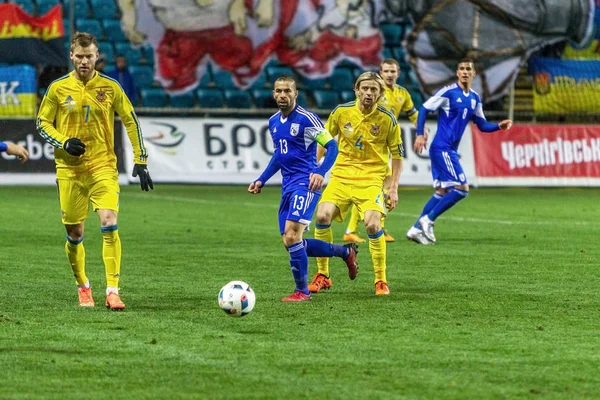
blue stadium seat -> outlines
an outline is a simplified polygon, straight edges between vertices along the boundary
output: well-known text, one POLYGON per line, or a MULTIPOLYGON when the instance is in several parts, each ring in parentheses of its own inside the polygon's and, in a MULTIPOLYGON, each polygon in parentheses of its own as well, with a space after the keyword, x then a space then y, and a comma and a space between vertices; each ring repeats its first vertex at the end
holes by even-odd
POLYGON ((106 39, 112 42, 124 42, 129 41, 125 35, 122 30, 120 20, 103 19, 101 23, 104 30, 105 36, 106 39))
POLYGON ((274 82, 277 77, 281 75, 289 75, 293 77, 294 77, 293 69, 291 67, 287 66, 270 66, 266 68, 267 78, 270 82, 274 82))
POLYGON ((105 73, 107 73, 115 70, 116 68, 116 67, 114 63, 108 63, 108 61, 105 65, 105 70, 104 68, 105 73))
POLYGON ((394 46, 400 44, 402 37, 402 32, 403 30, 401 25, 397 24, 383 24, 379 25, 384 37, 384 44, 387 46, 394 46))
POLYGON ((94 16, 99 19, 113 19, 117 18, 117 7, 114 0, 90 0, 91 8, 94 16))
POLYGON ((383 48, 383 58, 386 59, 394 58, 394 55, 391 48, 386 46, 386 47, 383 48))
POLYGON ((251 97, 248 91, 236 89, 226 89, 224 93, 227 104, 229 108, 242 108, 246 109, 252 107, 251 97))
POLYGON ((63 19, 63 26, 65 35, 65 39, 68 41, 70 38, 71 34, 70 20, 68 19, 63 19))
POLYGON ((90 9, 87 0, 64 0, 63 15, 67 16, 69 13, 71 1, 74 2, 74 16, 77 20, 77 18, 88 18, 90 9))
POLYGON ((101 42, 98 42, 99 53, 105 57, 107 63, 113 63, 115 58, 114 49, 112 44, 113 43, 100 41, 101 42))
POLYGON ((344 90, 352 88, 354 83, 354 78, 350 69, 346 68, 336 68, 328 79, 330 86, 333 90, 344 90))
MULTIPOLYGON (((50 11, 55 5, 60 4, 55 0, 37 0, 37 12, 39 16, 44 15, 50 11)), ((63 15, 67 15, 64 13, 63 11, 63 15)))
POLYGON ((417 91, 411 91, 410 94, 414 104, 415 108, 419 109, 420 107, 424 102, 423 97, 421 93, 417 91))
POLYGON ((309 91, 326 88, 327 83, 327 79, 325 78, 315 78, 313 79, 302 76, 300 79, 303 87, 309 91))
POLYGON ((135 65, 139 64, 142 57, 141 54, 141 50, 138 48, 134 48, 127 42, 119 42, 115 44, 115 55, 124 55, 127 60, 129 66, 135 65))
POLYGON ((315 104, 318 109, 324 109, 331 110, 335 108, 338 104, 338 97, 337 92, 326 90, 316 90, 312 92, 312 94, 315 101, 315 104))
POLYGON ((128 67, 129 71, 133 77, 135 83, 138 88, 142 88, 151 87, 154 81, 154 72, 151 66, 137 65, 133 65, 128 67))
POLYGON ((167 97, 164 91, 164 89, 160 88, 142 88, 141 91, 141 96, 142 106, 147 107, 165 107, 167 103, 167 97))
POLYGON ((414 89, 419 88, 419 81, 416 74, 411 70, 409 70, 407 74, 408 79, 407 80, 407 84, 410 84, 414 89))
POLYGON ((277 107, 275 100, 273 99, 273 95, 271 90, 264 88, 266 89, 256 89, 252 90, 252 94, 254 101, 255 106, 258 108, 272 109, 277 107))
POLYGON ((264 72, 261 72, 254 82, 250 85, 249 89, 262 89, 266 88, 267 81, 266 80, 266 76, 264 72))
POLYGON ((343 90, 339 92, 340 98, 343 103, 347 103, 356 100, 356 95, 354 91, 352 90, 343 90))
POLYGON ((148 64, 153 65, 154 63, 154 50, 151 45, 147 44, 140 48, 142 57, 144 61, 148 64))
POLYGON ((298 91, 297 104, 305 108, 308 108, 309 104, 308 103, 308 98, 305 91, 301 90, 298 91))
POLYGON ((222 89, 237 88, 233 80, 233 76, 229 71, 223 70, 219 70, 214 72, 213 70, 212 79, 216 87, 222 89))
POLYGON ((400 64, 400 68, 403 69, 409 69, 410 67, 409 63, 407 61, 406 53, 403 47, 401 46, 397 46, 391 49, 394 55, 394 57, 400 64))
POLYGON ((209 69, 208 68, 204 71, 206 72, 201 76, 199 84, 200 87, 210 87, 212 86, 212 82, 211 73, 209 69))
POLYGON ((35 10, 35 6, 33 0, 11 0, 10 2, 14 3, 18 5, 26 12, 31 15, 33 15, 35 10))
POLYGON ((170 101, 171 106, 175 108, 190 108, 194 107, 195 101, 194 96, 192 92, 189 92, 178 95, 169 95, 170 101))
POLYGON ((197 89, 195 93, 198 100, 199 106, 203 108, 222 108, 224 105, 224 98, 221 89, 217 88, 204 88, 200 87, 202 88, 197 89))
POLYGON ((94 19, 76 19, 75 22, 76 30, 80 32, 86 32, 95 36, 99 41, 103 37, 103 33, 102 28, 98 20, 94 19))

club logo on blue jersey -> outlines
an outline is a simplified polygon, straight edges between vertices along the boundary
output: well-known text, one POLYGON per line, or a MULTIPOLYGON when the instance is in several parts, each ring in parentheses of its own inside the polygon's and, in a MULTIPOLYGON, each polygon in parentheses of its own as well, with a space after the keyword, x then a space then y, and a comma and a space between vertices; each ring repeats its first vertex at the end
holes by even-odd
POLYGON ((300 125, 297 123, 292 123, 290 128, 290 132, 291 136, 297 136, 299 132, 300 128, 300 125))
POLYGON ((63 103, 63 105, 67 107, 68 110, 70 110, 74 107, 76 103, 70 95, 69 94, 63 103))
POLYGON ((475 99, 471 99, 471 106, 473 110, 475 109, 476 105, 476 101, 475 99))

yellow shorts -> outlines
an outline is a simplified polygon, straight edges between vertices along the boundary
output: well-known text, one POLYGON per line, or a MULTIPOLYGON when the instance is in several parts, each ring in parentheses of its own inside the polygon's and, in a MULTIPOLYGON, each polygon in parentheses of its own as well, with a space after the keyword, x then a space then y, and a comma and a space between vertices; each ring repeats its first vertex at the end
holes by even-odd
POLYGON ((339 214, 335 218, 336 221, 343 222, 347 215, 350 207, 353 203, 359 212, 360 219, 364 221, 364 215, 366 211, 378 211, 384 216, 386 215, 385 198, 383 191, 383 187, 379 184, 375 184, 368 182, 363 182, 359 181, 350 183, 334 178, 331 178, 322 195, 319 203, 333 203, 339 210, 339 214))
POLYGON ((86 174, 73 178, 57 178, 57 182, 62 219, 62 223, 66 225, 75 225, 84 222, 88 215, 89 211, 89 203, 91 202, 94 210, 103 209, 119 211, 119 201, 120 187, 118 183, 118 171, 111 169, 104 169, 92 173, 86 174))

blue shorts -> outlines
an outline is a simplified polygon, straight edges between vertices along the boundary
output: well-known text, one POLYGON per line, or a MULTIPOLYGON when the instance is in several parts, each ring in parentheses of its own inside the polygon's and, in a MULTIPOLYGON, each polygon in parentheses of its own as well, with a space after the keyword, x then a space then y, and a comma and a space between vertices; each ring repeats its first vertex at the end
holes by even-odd
POLYGON ((307 231, 312 219, 312 218, 320 197, 320 194, 311 191, 307 189, 298 189, 284 194, 281 200, 278 216, 279 222, 280 233, 283 234, 285 230, 285 225, 287 220, 299 222, 305 225, 307 231))
POLYGON ((467 180, 461 165, 460 165, 458 153, 452 150, 432 150, 429 151, 429 155, 431 162, 431 169, 434 189, 445 188, 467 184, 467 180))

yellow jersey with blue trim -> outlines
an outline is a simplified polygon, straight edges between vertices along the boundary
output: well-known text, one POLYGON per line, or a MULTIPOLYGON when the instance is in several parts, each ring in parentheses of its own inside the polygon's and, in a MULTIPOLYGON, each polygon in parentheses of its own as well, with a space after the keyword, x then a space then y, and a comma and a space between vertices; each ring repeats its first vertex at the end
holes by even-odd
POLYGON ((339 153, 331 172, 331 176, 347 181, 363 181, 374 180, 377 184, 382 183, 388 171, 388 162, 391 154, 392 159, 403 159, 403 149, 399 126, 394 115, 379 104, 369 114, 364 114, 360 109, 356 100, 336 107, 329 116, 325 128, 333 137, 338 136, 338 143, 339 153))
POLYGON ((408 118, 415 126, 418 118, 418 111, 415 107, 409 92, 403 87, 396 84, 392 87, 386 85, 384 95, 378 103, 388 110, 398 119, 399 119, 401 113, 406 113, 408 118))
POLYGON ((139 120, 130 101, 117 81, 96 71, 92 79, 85 83, 74 77, 74 71, 51 83, 41 103, 37 117, 37 130, 40 136, 55 147, 55 158, 57 177, 62 178, 74 177, 103 168, 117 168, 114 139, 114 116, 116 111, 123 123, 133 147, 135 163, 146 164, 147 152, 144 144, 139 120), (64 150, 64 143, 70 138, 78 138, 86 145, 86 153, 79 157, 72 156, 64 150))

